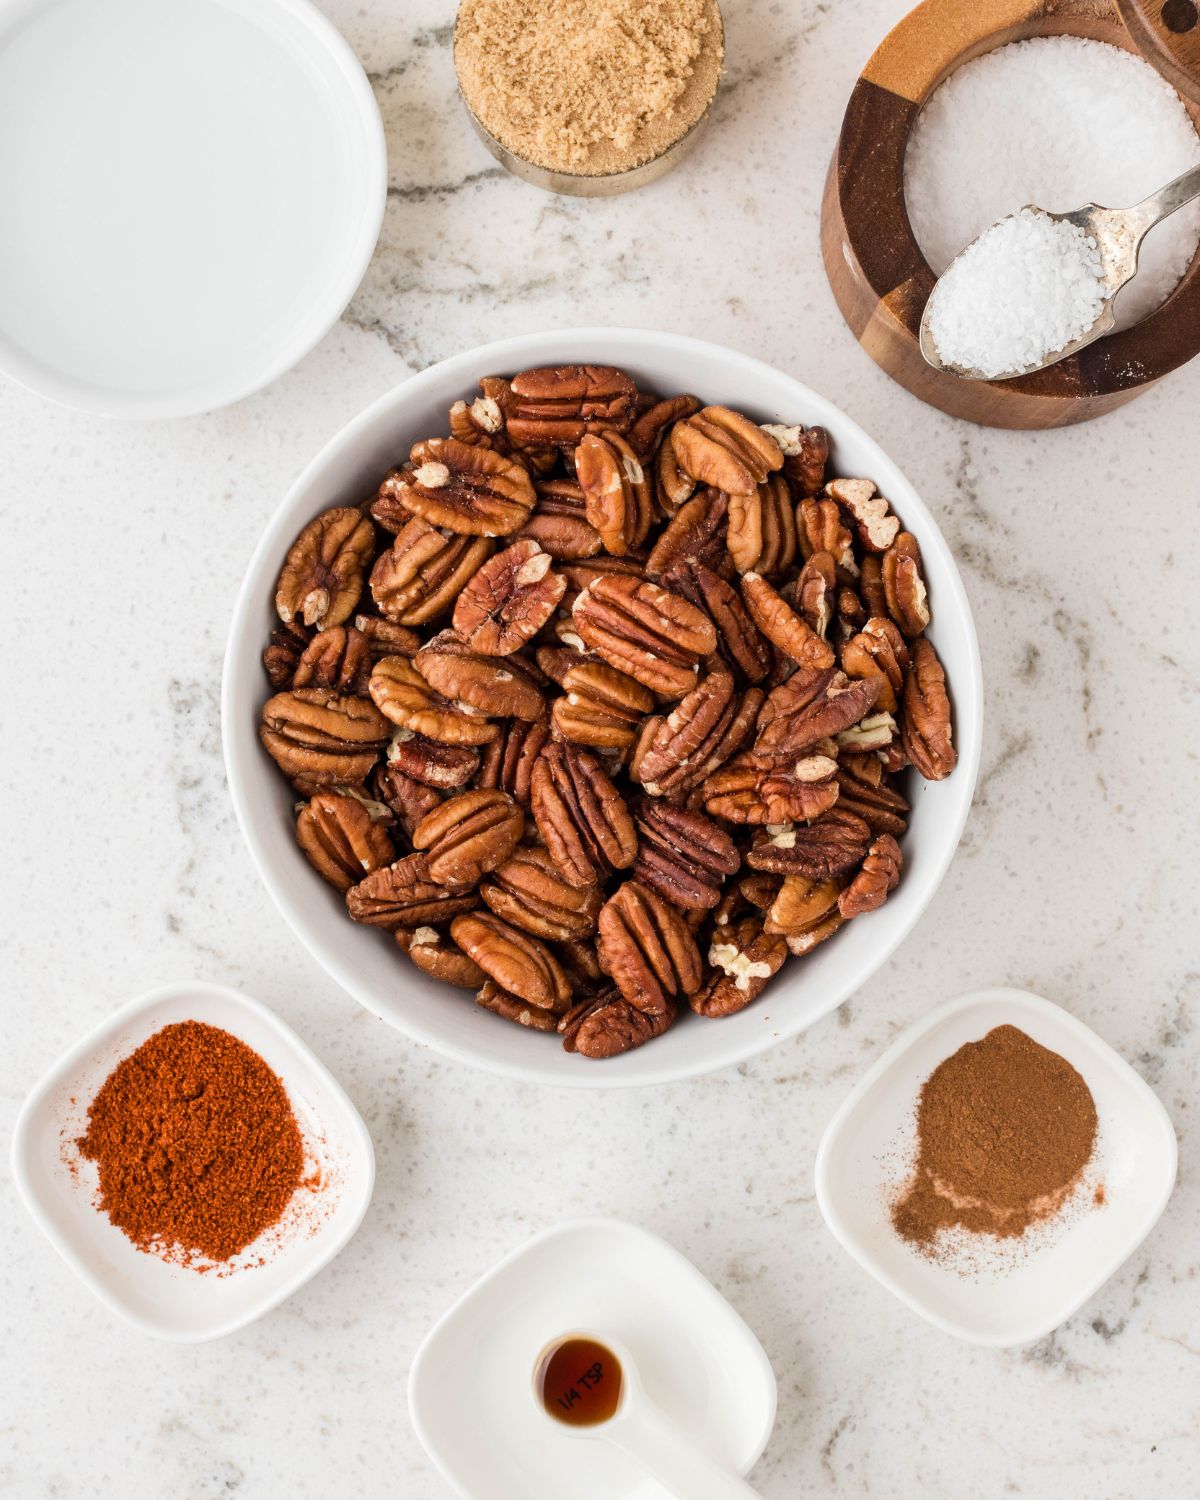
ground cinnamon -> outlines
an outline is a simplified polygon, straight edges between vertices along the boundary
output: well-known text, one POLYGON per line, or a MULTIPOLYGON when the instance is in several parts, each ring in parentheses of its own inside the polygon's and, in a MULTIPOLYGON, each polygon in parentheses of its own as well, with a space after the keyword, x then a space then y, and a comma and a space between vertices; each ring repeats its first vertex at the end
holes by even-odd
POLYGON ((302 1137, 283 1083, 254 1050, 224 1030, 192 1020, 163 1027, 114 1068, 88 1109, 88 1130, 77 1142, 81 1155, 98 1163, 100 1205, 139 1249, 187 1260, 227 1261, 280 1219, 305 1172, 302 1137))
POLYGON ((965 1045, 937 1067, 921 1089, 917 1111, 918 1155, 913 1178, 892 1211, 893 1225, 902 1237, 928 1250, 941 1230, 956 1227, 1005 1239, 1022 1235, 1032 1224, 1056 1214, 1079 1181, 1095 1145, 1097 1115, 1090 1089, 1073 1066, 1014 1026, 993 1028, 982 1040, 965 1045))

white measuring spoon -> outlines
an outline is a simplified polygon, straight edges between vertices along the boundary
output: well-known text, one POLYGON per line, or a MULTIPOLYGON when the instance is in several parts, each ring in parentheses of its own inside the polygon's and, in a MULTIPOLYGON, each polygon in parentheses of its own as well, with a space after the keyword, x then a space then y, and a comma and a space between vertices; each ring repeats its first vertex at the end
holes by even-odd
POLYGON ((629 1456, 679 1500, 757 1500, 757 1492, 735 1472, 696 1446, 692 1437, 648 1399, 631 1353, 618 1341, 606 1335, 574 1330, 552 1341, 534 1363, 532 1395, 541 1416, 560 1433, 576 1438, 604 1442, 629 1456), (544 1407, 538 1385, 543 1362, 561 1345, 573 1339, 586 1339, 607 1348, 620 1364, 622 1379, 620 1397, 614 1413, 606 1420, 584 1425, 571 1425, 552 1416, 544 1407))
MULTIPOLYGON (((1051 213, 1031 204, 1032 211, 1053 220, 1069 222, 1093 238, 1099 251, 1104 299, 1095 321, 1077 338, 1047 354, 1043 361, 997 375, 987 375, 978 369, 941 361, 932 336, 929 321, 935 293, 926 302, 920 325, 920 349, 930 366, 973 380, 1002 380, 1028 374, 1059 362, 1111 331, 1115 324, 1114 301, 1118 293, 1136 274, 1141 243, 1150 229, 1200 195, 1200 166, 1195 166, 1132 208, 1111 209, 1092 203, 1066 213, 1051 213)), ((968 245, 942 274, 942 278, 972 246, 968 245)))

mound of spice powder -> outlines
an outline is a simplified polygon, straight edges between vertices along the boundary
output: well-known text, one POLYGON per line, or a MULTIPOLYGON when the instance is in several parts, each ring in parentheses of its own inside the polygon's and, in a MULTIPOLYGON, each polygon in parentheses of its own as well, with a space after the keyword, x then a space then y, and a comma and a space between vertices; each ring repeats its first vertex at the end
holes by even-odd
POLYGON ((940 1231, 956 1227, 1005 1239, 1021 1236, 1032 1224, 1056 1215, 1079 1182, 1095 1145, 1097 1115, 1091 1092, 1080 1074, 1062 1057, 1037 1043, 1016 1027, 1003 1024, 940 1063, 922 1087, 917 1108, 918 1154, 913 1178, 892 1211, 892 1224, 903 1238, 929 1251, 940 1231))
POLYGON ((89 1107, 87 1132, 76 1142, 82 1155, 98 1164, 100 1206, 138 1248, 185 1262, 229 1260, 279 1220, 305 1174, 302 1137, 283 1083, 256 1052, 225 1030, 192 1020, 163 1027, 114 1068, 89 1107))

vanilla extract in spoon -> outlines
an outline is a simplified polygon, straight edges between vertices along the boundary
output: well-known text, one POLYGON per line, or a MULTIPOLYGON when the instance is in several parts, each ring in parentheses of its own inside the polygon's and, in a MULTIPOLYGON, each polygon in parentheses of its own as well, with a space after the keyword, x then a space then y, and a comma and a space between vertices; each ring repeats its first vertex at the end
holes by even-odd
POLYGON ((570 1426, 589 1426, 609 1420, 617 1410, 622 1392, 622 1372, 619 1360, 606 1346, 589 1337, 578 1336, 569 1338, 550 1349, 544 1357, 538 1371, 536 1385, 541 1402, 548 1415, 570 1426))

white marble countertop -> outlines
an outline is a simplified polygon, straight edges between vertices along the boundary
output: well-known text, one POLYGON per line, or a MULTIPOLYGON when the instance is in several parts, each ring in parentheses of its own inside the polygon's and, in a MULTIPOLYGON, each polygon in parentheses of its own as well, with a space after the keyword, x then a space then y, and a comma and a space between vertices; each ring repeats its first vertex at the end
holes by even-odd
POLYGON ((1196 1174, 1195 682, 1195 430, 1200 362, 1106 420, 1068 431, 1013 435, 963 425, 921 406, 873 367, 838 317, 818 258, 820 185, 854 74, 902 7, 897 0, 727 0, 729 78, 711 131, 675 175, 625 200, 554 199, 502 174, 474 138, 452 91, 451 0, 328 0, 326 7, 371 71, 388 130, 392 189, 378 255, 344 320, 294 372, 257 397, 201 419, 146 426, 87 419, 0 384, 4 578, 11 643, 4 653, 4 1138, 23 1095, 64 1047, 126 997, 187 974, 240 986, 279 1009, 347 1085, 376 1139, 379 1178, 370 1214, 344 1255, 282 1308, 239 1335, 196 1349, 159 1345, 116 1323, 57 1259, 15 1201, 4 1152, 0 1318, 0 1489, 12 1496, 448 1496, 406 1422, 405 1379, 412 1352, 434 1317, 499 1255, 561 1218, 591 1211, 622 1215, 663 1233, 712 1279, 761 1337, 779 1377, 779 1422, 753 1480, 765 1496, 1193 1497, 1200 1485, 1200 1192, 1196 1174), (255 538, 301 464, 361 407, 415 369, 488 338, 548 325, 626 323, 702 334, 778 363, 838 402, 888 449, 925 495, 956 553, 976 611, 988 693, 983 776, 961 851, 933 906, 897 956, 837 1014, 749 1065, 667 1090, 597 1095, 581 1131, 579 1095, 516 1085, 446 1063, 368 1017, 299 948, 254 875, 226 797, 219 743, 218 689, 225 624, 255 538), (901 1027, 947 997, 994 982, 1028 987, 1066 1005, 1121 1051, 1160 1093, 1182 1138, 1181 1179, 1163 1221, 1126 1266, 1070 1323, 1035 1347, 1000 1354, 963 1346, 916 1319, 836 1248, 813 1202, 811 1163, 822 1126, 855 1079, 901 1027))

